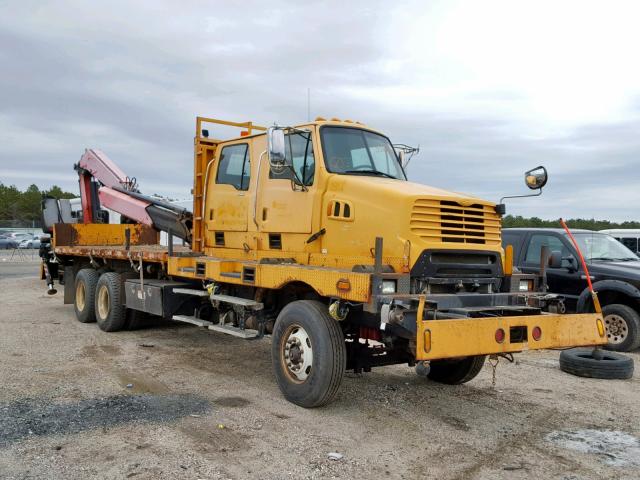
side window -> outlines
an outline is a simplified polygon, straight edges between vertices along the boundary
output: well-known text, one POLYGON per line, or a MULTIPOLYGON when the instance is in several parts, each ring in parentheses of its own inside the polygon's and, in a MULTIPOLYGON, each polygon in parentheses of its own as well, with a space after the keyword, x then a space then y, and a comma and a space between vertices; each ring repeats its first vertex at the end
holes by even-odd
POLYGON ((547 246, 552 251, 559 251, 564 256, 568 255, 568 250, 560 239, 556 236, 545 234, 534 234, 529 241, 525 259, 525 263, 539 265, 541 257, 541 250, 543 246, 547 246))
MULTIPOLYGON (((315 171, 315 160, 312 140, 310 132, 296 132, 285 135, 285 143, 287 163, 291 163, 298 178, 305 186, 310 186, 313 184, 315 171)), ((280 174, 269 173, 269 178, 274 179, 291 179, 292 175, 291 170, 287 169, 280 174)))
POLYGON ((249 189, 250 173, 250 160, 247 144, 238 144, 224 147, 221 152, 216 179, 216 184, 226 184, 233 185, 236 189, 245 191, 249 189))
POLYGON ((518 248, 520 244, 520 240, 517 235, 506 233, 503 232, 502 237, 502 244, 504 249, 508 245, 512 245, 514 252, 514 263, 518 262, 518 248))
POLYGON ((634 252, 638 252, 638 240, 639 239, 635 238, 625 237, 627 238, 622 238, 618 239, 621 243, 634 252))

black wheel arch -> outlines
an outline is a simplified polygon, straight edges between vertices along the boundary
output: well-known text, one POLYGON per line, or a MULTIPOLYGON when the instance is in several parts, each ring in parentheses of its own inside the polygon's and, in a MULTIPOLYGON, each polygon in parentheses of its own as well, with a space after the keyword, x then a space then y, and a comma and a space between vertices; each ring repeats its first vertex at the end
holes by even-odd
MULTIPOLYGON (((603 306, 608 304, 617 303, 626 305, 640 312, 640 290, 630 283, 620 280, 607 279, 593 283, 593 288, 598 294, 599 301, 603 306)), ((593 305, 589 289, 585 288, 578 298, 576 309, 577 313, 585 313, 593 311, 593 305)))

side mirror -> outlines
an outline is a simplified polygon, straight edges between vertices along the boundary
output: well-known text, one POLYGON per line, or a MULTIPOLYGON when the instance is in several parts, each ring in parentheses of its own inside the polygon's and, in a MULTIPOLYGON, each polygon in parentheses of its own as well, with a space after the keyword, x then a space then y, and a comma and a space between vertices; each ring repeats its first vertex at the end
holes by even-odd
POLYGON ((562 264, 562 256, 560 251, 552 251, 549 257, 548 262, 548 266, 552 268, 561 268, 562 264))
POLYGON ((284 170, 286 166, 285 134, 283 129, 276 127, 269 127, 267 132, 268 144, 268 155, 270 167, 274 174, 281 174, 284 170))
POLYGON ((546 185, 548 179, 548 175, 545 166, 540 166, 526 172, 525 173, 525 183, 529 189, 536 190, 540 189, 546 185))

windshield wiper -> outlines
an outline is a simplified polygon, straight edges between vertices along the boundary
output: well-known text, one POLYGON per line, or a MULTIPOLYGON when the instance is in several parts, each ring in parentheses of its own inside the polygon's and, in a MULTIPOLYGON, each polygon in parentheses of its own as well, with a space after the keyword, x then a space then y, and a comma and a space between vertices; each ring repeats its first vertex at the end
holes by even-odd
POLYGON ((381 176, 388 177, 386 178, 399 179, 398 178, 385 172, 380 171, 376 170, 347 170, 343 172, 349 174, 373 174, 381 176))
POLYGON ((618 260, 618 259, 607 257, 593 257, 589 260, 610 261, 614 261, 618 260))

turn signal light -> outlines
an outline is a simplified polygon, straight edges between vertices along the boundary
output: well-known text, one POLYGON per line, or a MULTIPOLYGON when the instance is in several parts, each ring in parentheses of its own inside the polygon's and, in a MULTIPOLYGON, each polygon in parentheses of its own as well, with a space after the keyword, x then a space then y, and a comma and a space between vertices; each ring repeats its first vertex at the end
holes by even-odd
POLYGON ((604 337, 605 335, 605 328, 603 323, 601 319, 598 319, 596 320, 598 332, 601 337, 604 337))
POLYGON ((351 287, 350 282, 348 279, 340 279, 336 284, 337 291, 338 290, 342 292, 346 292, 350 291, 351 287))
POLYGON ((500 328, 496 330, 495 335, 495 339, 497 343, 503 343, 506 335, 504 330, 501 328, 500 328))
POLYGON ((431 350, 431 331, 427 328, 424 332, 424 342, 423 346, 424 350, 425 353, 429 353, 431 350))
POLYGON ((539 341, 541 337, 542 333, 541 328, 537 326, 533 328, 531 332, 532 336, 535 341, 539 341))

